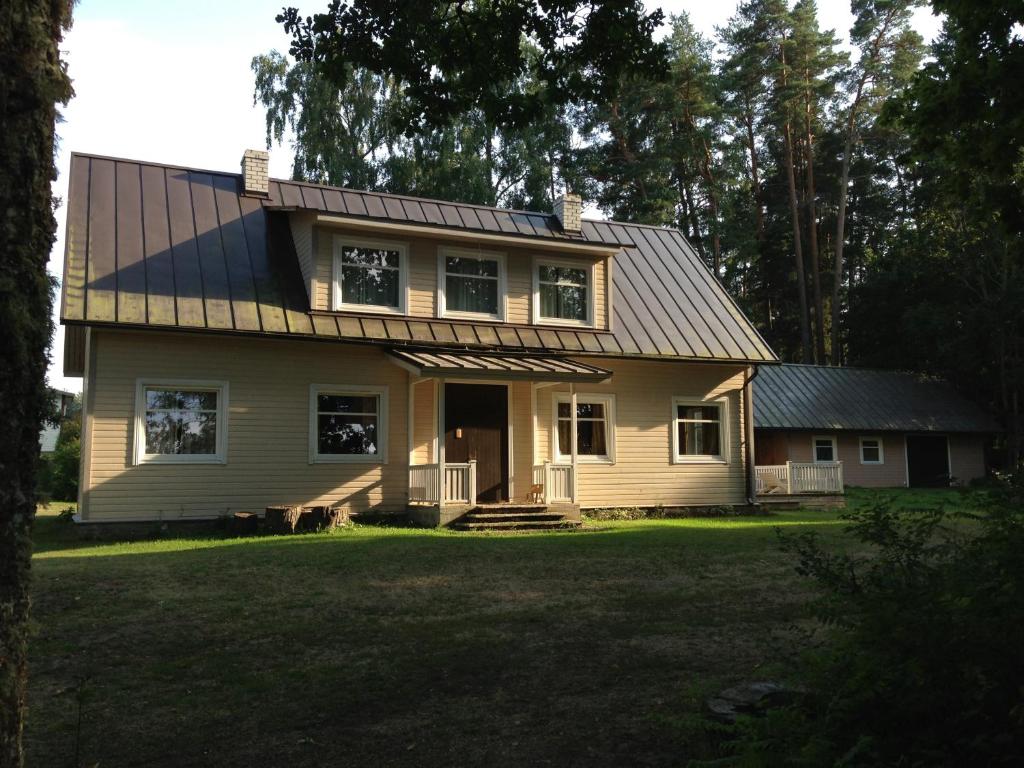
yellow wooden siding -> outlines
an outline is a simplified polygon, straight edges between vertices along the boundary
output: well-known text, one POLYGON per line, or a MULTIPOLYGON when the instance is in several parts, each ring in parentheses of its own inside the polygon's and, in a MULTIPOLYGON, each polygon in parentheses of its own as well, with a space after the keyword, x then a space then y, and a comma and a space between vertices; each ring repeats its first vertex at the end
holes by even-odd
MULTIPOLYGON (((742 403, 743 369, 738 367, 614 360, 605 359, 599 364, 613 371, 611 381, 598 385, 587 384, 576 387, 579 393, 615 394, 615 465, 580 463, 578 489, 579 503, 584 507, 667 505, 680 506, 743 503, 746 489, 742 443, 742 403), (730 458, 728 463, 673 464, 670 417, 673 397, 702 399, 728 397, 730 458)), ((554 392, 568 392, 568 387, 541 388, 537 395, 538 426, 537 445, 539 459, 553 459, 552 405, 554 392)))
POLYGON ((436 402, 435 397, 435 380, 426 380, 418 383, 414 388, 413 419, 413 464, 425 464, 434 462, 433 451, 433 444, 435 429, 436 402))
POLYGON ((169 519, 223 514, 240 510, 260 510, 271 504, 341 504, 357 509, 403 510, 406 501, 408 448, 406 415, 408 374, 387 360, 382 349, 304 342, 93 330, 95 357, 89 472, 86 481, 86 520, 169 519), (133 467, 132 456, 135 386, 138 378, 223 380, 229 383, 228 463, 224 464, 151 464, 133 467), (389 387, 388 464, 309 464, 309 384, 385 385, 389 387))
MULTIPOLYGON (((467 244, 428 238, 408 238, 389 236, 384 239, 407 243, 409 256, 407 315, 417 317, 438 318, 438 293, 439 281, 438 258, 439 248, 445 245, 466 249, 467 244)), ((506 323, 532 324, 531 314, 534 252, 527 248, 496 248, 483 243, 483 250, 504 253, 506 258, 506 323)), ((334 228, 317 227, 315 264, 313 270, 315 277, 312 293, 312 308, 319 310, 331 310, 332 253, 332 234, 347 234, 364 239, 373 239, 371 235, 334 228)), ((571 254, 557 258, 571 258, 585 264, 595 263, 594 301, 595 305, 595 328, 608 329, 607 296, 607 260, 571 254)))
POLYGON ((313 290, 315 274, 316 248, 315 215, 298 213, 291 216, 290 225, 296 254, 303 279, 303 283, 311 301, 313 301, 313 290))

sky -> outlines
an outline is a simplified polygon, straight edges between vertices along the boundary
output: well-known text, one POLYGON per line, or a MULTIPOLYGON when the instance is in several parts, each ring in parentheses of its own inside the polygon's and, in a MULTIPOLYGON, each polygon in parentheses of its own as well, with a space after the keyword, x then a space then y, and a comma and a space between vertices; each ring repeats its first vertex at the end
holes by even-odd
MULTIPOLYGON (((59 146, 54 194, 65 199, 71 150, 218 170, 237 170, 244 148, 264 148, 266 135, 263 111, 253 104, 253 80, 250 64, 253 56, 275 48, 285 53, 289 39, 274 18, 286 0, 176 0, 170 3, 129 0, 81 0, 75 7, 75 20, 61 47, 68 65, 76 95, 63 111, 63 122, 58 126, 59 146)), ((708 37, 734 13, 737 0, 648 0, 648 8, 659 6, 668 14, 686 11, 696 27, 708 37)), ((852 21, 848 0, 819 0, 820 24, 844 38, 852 21)), ((50 386, 80 392, 82 379, 62 376, 63 328, 57 325, 48 377, 50 386)), ((54 276, 61 276, 64 250, 65 206, 57 208, 57 237, 48 268, 54 276)), ((271 176, 288 177, 291 171, 291 150, 286 146, 273 146, 270 153, 271 176)), ((926 8, 918 10, 913 25, 929 41, 938 33, 939 21, 926 8)), ((287 0, 309 13, 327 6, 326 0, 287 0)))

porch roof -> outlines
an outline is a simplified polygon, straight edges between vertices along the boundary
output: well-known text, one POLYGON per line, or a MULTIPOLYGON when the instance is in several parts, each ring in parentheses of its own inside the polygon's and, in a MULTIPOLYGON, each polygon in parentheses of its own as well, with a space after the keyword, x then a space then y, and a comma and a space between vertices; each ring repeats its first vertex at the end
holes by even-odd
POLYGON ((610 378, 612 373, 605 369, 559 357, 491 354, 481 354, 462 351, 414 350, 393 348, 387 351, 395 363, 421 377, 452 377, 494 379, 507 379, 558 382, 599 382, 610 378))

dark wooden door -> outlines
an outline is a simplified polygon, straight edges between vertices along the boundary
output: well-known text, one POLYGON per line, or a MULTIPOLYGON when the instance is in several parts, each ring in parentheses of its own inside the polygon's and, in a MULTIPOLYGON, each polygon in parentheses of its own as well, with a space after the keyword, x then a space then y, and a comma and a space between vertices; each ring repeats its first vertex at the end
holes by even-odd
POLYGON ((503 385, 445 384, 445 462, 459 463, 475 459, 477 463, 477 496, 479 501, 494 502, 508 500, 508 430, 507 387, 503 385))
POLYGON ((948 442, 947 437, 930 435, 907 435, 906 445, 908 468, 908 483, 911 488, 926 487, 943 487, 949 485, 950 474, 948 442))
POLYGON ((761 430, 755 430, 755 464, 759 466, 780 465, 785 464, 788 459, 787 437, 785 433, 761 430))

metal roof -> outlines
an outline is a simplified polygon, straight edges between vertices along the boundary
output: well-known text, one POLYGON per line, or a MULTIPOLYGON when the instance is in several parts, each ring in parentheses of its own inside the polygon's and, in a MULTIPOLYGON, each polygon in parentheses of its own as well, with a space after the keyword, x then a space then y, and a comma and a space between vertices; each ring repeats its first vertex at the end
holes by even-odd
POLYGON ((527 379, 532 381, 583 382, 598 382, 606 380, 613 375, 608 370, 578 362, 556 357, 520 356, 486 354, 473 354, 460 351, 390 349, 389 353, 402 366, 420 376, 467 376, 473 378, 512 379, 527 379))
POLYGON ((61 319, 70 324, 109 324, 295 336, 393 344, 406 343, 619 356, 643 356, 715 361, 776 362, 774 354, 678 230, 585 219, 580 236, 565 235, 554 216, 273 180, 267 200, 240 194, 240 175, 74 153, 71 162, 61 319), (539 239, 622 246, 612 261, 612 331, 547 329, 496 323, 467 323, 410 317, 397 319, 311 311, 300 273, 285 210, 299 209, 406 224, 523 236, 524 245, 539 239))
POLYGON ((998 424, 982 408, 960 396, 947 382, 914 374, 879 370, 806 365, 786 364, 762 368, 754 380, 755 426, 759 428, 927 432, 968 432, 983 433, 1000 431, 998 424))

